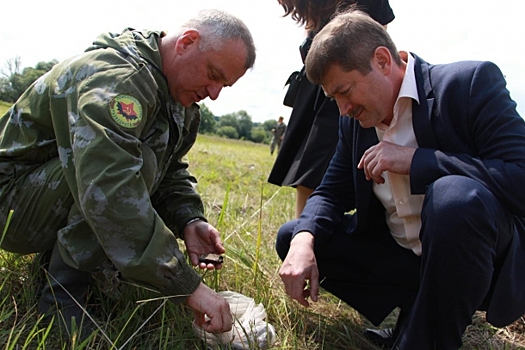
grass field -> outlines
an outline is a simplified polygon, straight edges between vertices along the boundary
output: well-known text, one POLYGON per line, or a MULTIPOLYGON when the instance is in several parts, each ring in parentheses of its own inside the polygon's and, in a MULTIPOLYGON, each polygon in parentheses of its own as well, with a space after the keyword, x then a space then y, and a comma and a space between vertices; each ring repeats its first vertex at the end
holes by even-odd
MULTIPOLYGON (((307 309, 290 300, 284 292, 278 273, 280 262, 274 251, 275 232, 281 224, 293 217, 295 201, 293 189, 276 187, 267 183, 266 179, 274 160, 270 155, 268 146, 201 135, 189 155, 190 169, 199 181, 197 188, 202 196, 210 223, 220 230, 226 249, 224 268, 218 273, 208 273, 202 277, 208 285, 219 291, 226 290, 237 291, 253 298, 264 305, 268 314, 268 321, 276 328, 277 340, 272 349, 331 350, 378 349, 366 341, 360 333, 367 322, 352 309, 323 291, 319 302, 307 309)), ((155 293, 136 286, 123 285, 118 294, 104 294, 100 288, 94 287, 88 310, 101 329, 83 342, 62 343, 58 334, 40 322, 35 312, 37 283, 31 268, 32 255, 21 257, 10 253, 0 252, 0 344, 8 349, 206 349, 205 345, 194 333, 191 326, 193 316, 190 309, 157 299, 155 293)), ((522 344, 523 319, 504 329, 495 329, 483 321, 483 313, 475 316, 473 325, 466 331, 464 349, 519 349, 522 344)), ((392 325, 396 318, 392 314, 383 325, 392 325)))
POLYGON ((8 110, 11 104, 9 103, 5 103, 7 102, 0 101, 0 117, 8 110))

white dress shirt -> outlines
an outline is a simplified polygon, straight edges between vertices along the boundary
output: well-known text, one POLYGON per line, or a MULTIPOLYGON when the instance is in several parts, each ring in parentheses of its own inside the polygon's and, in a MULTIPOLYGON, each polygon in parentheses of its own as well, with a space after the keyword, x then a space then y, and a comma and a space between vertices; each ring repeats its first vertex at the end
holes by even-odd
MULTIPOLYGON (((385 171, 382 175, 385 181, 382 185, 374 183, 373 188, 375 194, 386 209, 386 221, 392 235, 398 244, 407 249, 411 249, 416 255, 421 255, 421 243, 419 239, 419 234, 421 227, 421 213, 424 195, 411 195, 410 190, 410 175, 400 175, 385 171)), ((412 101, 416 100, 419 105, 414 69, 414 58, 407 52, 408 59, 404 78, 394 108, 393 118, 390 125, 382 124, 376 127, 376 130, 379 140, 387 141, 402 146, 417 148, 418 146, 412 123, 412 101)))

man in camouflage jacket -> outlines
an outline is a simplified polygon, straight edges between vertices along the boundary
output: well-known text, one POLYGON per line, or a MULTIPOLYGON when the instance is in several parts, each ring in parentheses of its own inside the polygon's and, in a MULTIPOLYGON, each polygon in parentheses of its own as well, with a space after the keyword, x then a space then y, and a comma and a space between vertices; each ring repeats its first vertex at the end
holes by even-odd
POLYGON ((206 331, 221 332, 231 330, 232 320, 227 302, 202 283, 199 274, 187 264, 176 239, 184 239, 192 265, 211 270, 213 265, 198 262, 198 255, 209 253, 223 254, 224 249, 217 230, 206 222, 200 197, 194 189, 195 179, 191 176, 183 159, 195 141, 200 121, 197 102, 207 97, 216 99, 223 86, 232 86, 254 63, 255 51, 250 33, 241 20, 219 11, 204 11, 173 33, 126 29, 120 34, 103 34, 82 54, 65 60, 35 82, 0 120, 0 216, 4 224, 11 209, 13 214, 7 233, 1 243, 3 249, 22 254, 50 251, 49 283, 44 289, 39 305, 40 311, 49 313, 55 303, 68 319, 83 315, 69 294, 84 304, 90 272, 109 260, 125 278, 156 289, 175 302, 185 301, 196 313, 196 320, 206 331), (204 313, 212 319, 204 323, 204 313))

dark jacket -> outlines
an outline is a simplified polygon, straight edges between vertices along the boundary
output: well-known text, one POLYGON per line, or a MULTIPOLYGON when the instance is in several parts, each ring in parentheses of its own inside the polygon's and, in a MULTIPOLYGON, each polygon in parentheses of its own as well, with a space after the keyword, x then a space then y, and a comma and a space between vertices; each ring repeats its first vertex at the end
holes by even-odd
MULTIPOLYGON (((419 147, 413 157, 410 173, 411 194, 424 194, 428 186, 441 177, 449 175, 462 175, 477 180, 489 189, 515 218, 516 230, 512 244, 499 275, 487 313, 487 319, 496 326, 507 325, 525 314, 525 246, 525 229, 524 225, 525 209, 525 123, 516 110, 516 103, 511 100, 504 77, 497 66, 489 62, 463 62, 441 65, 432 65, 415 56, 415 72, 420 103, 413 101, 413 126, 419 147)), ((340 128, 340 137, 336 152, 321 184, 308 201, 294 233, 307 230, 313 233, 317 244, 321 244, 345 218, 344 213, 357 208, 357 214, 352 216, 353 222, 344 226, 351 231, 366 230, 371 223, 384 219, 384 209, 373 193, 372 182, 366 180, 363 170, 357 169, 357 165, 365 150, 379 142, 374 128, 363 129, 356 120, 341 117, 340 128)))

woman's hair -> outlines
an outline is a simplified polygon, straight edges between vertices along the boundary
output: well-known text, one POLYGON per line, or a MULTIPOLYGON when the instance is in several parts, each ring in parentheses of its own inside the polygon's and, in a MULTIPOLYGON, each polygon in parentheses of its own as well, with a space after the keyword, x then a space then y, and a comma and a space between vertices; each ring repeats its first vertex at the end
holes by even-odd
POLYGON ((245 65, 246 69, 252 68, 254 64, 256 55, 254 42, 251 34, 249 30, 242 20, 226 12, 218 10, 204 10, 199 12, 197 16, 189 20, 180 27, 181 33, 189 29, 196 29, 201 34, 201 40, 199 44, 200 51, 213 50, 217 51, 221 49, 224 43, 230 40, 241 40, 245 45, 247 51, 247 55, 245 65))
POLYGON ((283 8, 285 12, 284 17, 290 15, 299 25, 305 25, 305 28, 310 31, 318 31, 328 22, 334 13, 345 11, 351 6, 356 3, 356 0, 278 0, 279 3, 283 8))

